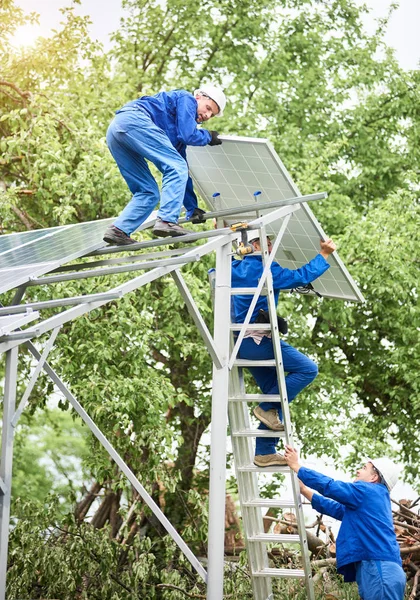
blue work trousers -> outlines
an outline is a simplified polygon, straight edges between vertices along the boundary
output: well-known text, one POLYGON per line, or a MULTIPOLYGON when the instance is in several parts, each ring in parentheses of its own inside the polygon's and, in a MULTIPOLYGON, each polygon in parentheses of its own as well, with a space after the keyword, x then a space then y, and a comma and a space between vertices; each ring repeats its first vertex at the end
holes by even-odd
POLYGON ((383 561, 367 560, 356 563, 356 579, 358 586, 360 597, 364 600, 403 600, 406 581, 406 576, 401 566, 394 562, 388 561, 383 561))
POLYGON ((174 223, 178 221, 185 193, 188 176, 188 167, 186 162, 174 147, 165 132, 154 124, 148 115, 140 110, 128 110, 116 114, 108 129, 106 137, 108 147, 133 196, 131 200, 113 224, 129 235, 133 232, 147 219, 158 203, 160 197, 160 208, 157 215, 163 220, 174 223), (155 180, 151 173, 146 160, 152 162, 163 174, 161 193, 155 180))
MULTIPOLYGON (((318 374, 318 367, 312 360, 285 342, 280 340, 284 371, 288 373, 285 379, 288 399, 289 404, 295 398, 297 394, 312 382, 318 374)), ((265 360, 274 358, 274 351, 271 338, 264 336, 259 345, 251 338, 244 338, 239 351, 240 358, 251 360, 265 360)), ((253 367, 249 369, 255 379, 263 394, 279 394, 276 367, 253 367)), ((274 454, 279 438, 260 438, 256 437, 256 455, 274 454)), ((282 420, 282 413, 279 403, 263 402, 259 405, 264 411, 274 408, 278 411, 280 420, 282 420)), ((266 425, 260 422, 259 429, 269 429, 266 425)))

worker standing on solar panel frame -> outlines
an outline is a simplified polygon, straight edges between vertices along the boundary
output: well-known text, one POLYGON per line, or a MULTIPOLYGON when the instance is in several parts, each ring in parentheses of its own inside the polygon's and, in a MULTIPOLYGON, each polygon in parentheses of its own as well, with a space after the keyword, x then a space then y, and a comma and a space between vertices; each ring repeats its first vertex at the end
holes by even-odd
POLYGON ((218 87, 206 84, 192 94, 184 90, 161 92, 153 96, 144 96, 127 104, 118 111, 108 129, 106 138, 109 149, 133 196, 116 220, 105 232, 104 241, 118 245, 127 245, 135 242, 130 236, 149 216, 160 200, 160 206, 153 233, 160 237, 185 235, 189 232, 177 224, 183 204, 186 209, 188 219, 195 223, 204 222, 204 211, 199 208, 188 168, 186 157, 186 146, 213 146, 222 144, 217 132, 196 127, 215 116, 222 117, 226 104, 225 93, 218 87), (163 173, 161 193, 156 181, 152 175, 146 160, 151 162, 163 173))
MULTIPOLYGON (((322 275, 329 267, 328 258, 337 247, 331 239, 320 241, 321 252, 305 265, 295 270, 284 268, 274 260, 271 267, 275 300, 277 306, 280 290, 285 289, 292 289, 307 285, 322 275)), ((311 359, 284 341, 280 340, 284 371, 288 373, 285 378, 287 394, 289 403, 307 386, 315 379, 318 373, 318 367, 311 359)), ((232 262, 232 288, 257 287, 264 269, 260 241, 257 233, 250 235, 248 241, 253 247, 254 252, 232 262)), ((246 332, 238 353, 240 358, 250 360, 268 360, 274 358, 274 350, 270 331, 253 329, 246 332)), ((284 456, 275 450, 280 438, 266 437, 256 437, 256 447, 254 464, 260 467, 285 466, 284 456)), ((255 417, 260 421, 259 429, 266 430, 283 431, 282 412, 278 402, 262 402, 254 410, 255 417)), ((263 394, 279 394, 278 380, 276 367, 248 367, 263 394)), ((251 295, 233 295, 232 300, 232 319, 237 323, 244 323, 252 299, 251 295)), ((250 323, 269 322, 267 297, 260 295, 251 317, 250 323)), ((267 238, 268 250, 271 254, 272 248, 271 240, 267 238)), ((278 331, 282 332, 282 323, 280 322, 278 331)))
POLYGON ((337 571, 343 575, 345 582, 357 581, 360 597, 364 600, 403 600, 406 580, 402 565, 400 551, 393 525, 390 492, 398 480, 399 468, 386 457, 374 459, 366 458, 364 466, 357 471, 355 482, 349 483, 335 480, 318 472, 300 465, 297 451, 290 446, 286 446, 285 459, 289 467, 296 472, 299 479, 301 492, 311 503, 313 508, 342 522, 336 542, 337 571))

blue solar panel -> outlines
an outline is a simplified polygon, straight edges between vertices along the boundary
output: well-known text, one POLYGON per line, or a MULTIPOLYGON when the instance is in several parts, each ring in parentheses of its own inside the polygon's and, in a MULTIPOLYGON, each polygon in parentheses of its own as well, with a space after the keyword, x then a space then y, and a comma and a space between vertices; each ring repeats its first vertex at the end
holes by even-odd
POLYGON ((4 236, 0 237, 0 294, 27 282, 30 278, 42 275, 51 271, 63 264, 82 256, 105 245, 102 239, 104 231, 113 219, 102 220, 48 229, 38 230, 4 236))

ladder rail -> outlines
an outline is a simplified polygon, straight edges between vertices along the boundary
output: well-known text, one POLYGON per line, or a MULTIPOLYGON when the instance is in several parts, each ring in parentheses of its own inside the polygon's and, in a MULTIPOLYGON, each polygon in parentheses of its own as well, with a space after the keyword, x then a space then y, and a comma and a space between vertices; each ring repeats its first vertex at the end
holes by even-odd
MULTIPOLYGON (((260 506, 248 506, 244 503, 260 497, 257 474, 256 472, 240 472, 240 465, 249 463, 253 456, 252 437, 236 437, 232 436, 232 446, 234 458, 234 465, 238 487, 239 498, 244 532, 245 544, 251 573, 256 572, 260 573, 269 568, 267 552, 263 544, 253 543, 249 541, 250 534, 256 534, 264 530, 262 510, 260 506)), ((236 402, 234 403, 228 402, 228 413, 231 432, 241 430, 250 430, 250 420, 248 411, 244 409, 245 404, 236 402)), ((251 577, 251 581, 255 600, 269 600, 273 599, 271 577, 251 577)), ((230 386, 229 395, 245 394, 245 386, 242 368, 233 367, 230 376, 230 386)))
MULTIPOLYGON (((279 391, 281 403, 285 437, 286 444, 294 446, 293 439, 290 413, 284 371, 280 340, 277 319, 277 309, 275 299, 271 269, 266 279, 267 300, 271 326, 272 342, 276 366, 279 391)), ((309 558, 308 545, 307 539, 299 485, 297 477, 295 473, 291 473, 291 481, 293 497, 297 508, 296 513, 298 534, 300 539, 301 549, 302 563, 305 574, 305 581, 308 600, 315 600, 312 572, 309 558)), ((264 225, 260 230, 260 243, 262 252, 263 264, 269 261, 269 256, 266 230, 264 225)))

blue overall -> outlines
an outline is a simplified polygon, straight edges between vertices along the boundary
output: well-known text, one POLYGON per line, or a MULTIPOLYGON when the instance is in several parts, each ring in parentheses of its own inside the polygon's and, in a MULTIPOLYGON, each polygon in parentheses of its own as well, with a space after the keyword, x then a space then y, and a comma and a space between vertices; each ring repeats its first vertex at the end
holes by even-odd
POLYGON ((211 141, 211 134, 206 129, 197 129, 197 102, 193 95, 183 90, 176 90, 169 92, 163 92, 151 97, 145 96, 127 104, 117 112, 107 131, 106 140, 110 151, 133 196, 131 200, 113 224, 130 236, 148 217, 160 201, 158 215, 162 220, 174 223, 178 221, 182 205, 186 208, 188 218, 197 206, 197 200, 189 174, 186 158, 186 145, 205 146, 211 141), (155 180, 151 173, 146 160, 152 162, 163 174, 161 193, 155 180))
POLYGON ((305 485, 320 493, 313 495, 311 503, 314 509, 321 513, 343 521, 336 541, 337 563, 337 571, 342 574, 346 582, 357 581, 361 600, 403 600, 406 578, 403 570, 399 547, 394 530, 389 492, 384 484, 359 481, 348 483, 338 481, 302 466, 298 472, 298 477, 305 485))
MULTIPOLYGON (((313 361, 290 345, 280 340, 284 370, 287 372, 286 383, 288 402, 292 401, 298 393, 314 380, 318 372, 317 366, 313 361)), ((280 290, 298 287, 314 281, 328 269, 330 264, 319 254, 305 265, 295 270, 282 268, 277 262, 273 262, 271 269, 276 306, 278 302, 280 290)), ((232 287, 257 287, 263 271, 262 254, 253 254, 232 262, 232 287)), ((243 340, 239 352, 240 358, 251 360, 274 359, 274 351, 271 337, 264 336, 259 345, 250 337, 243 340)), ((263 394, 279 394, 276 367, 254 367, 249 369, 255 379, 263 394)), ((232 320, 237 323, 243 323, 252 300, 252 296, 239 295, 232 298, 232 320)), ((279 438, 262 438, 256 437, 256 455, 274 454, 279 438)), ((258 300, 250 322, 254 323, 260 309, 268 310, 267 297, 261 296, 258 300)), ((279 403, 263 402, 259 406, 264 410, 275 408, 279 413, 279 418, 283 419, 279 403)), ((259 429, 269 429, 265 424, 260 423, 259 429)))

